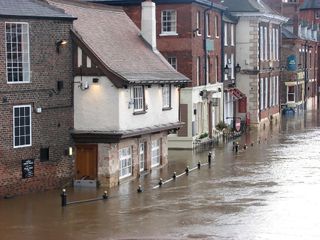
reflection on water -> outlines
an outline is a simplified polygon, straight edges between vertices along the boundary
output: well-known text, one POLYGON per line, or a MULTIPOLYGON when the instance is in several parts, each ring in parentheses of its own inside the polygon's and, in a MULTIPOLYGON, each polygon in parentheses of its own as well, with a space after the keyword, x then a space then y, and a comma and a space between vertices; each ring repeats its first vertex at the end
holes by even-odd
MULTIPOLYGON (((174 171, 183 172, 186 166, 195 166, 199 160, 207 162, 207 151, 200 153, 185 150, 169 151, 170 165, 161 169, 153 170, 151 174, 143 176, 139 181, 126 183, 111 191, 109 200, 68 206, 62 210, 58 191, 52 191, 20 197, 8 200, 0 200, 0 229, 1 239, 78 239, 139 239, 143 238, 166 239, 313 239, 320 239, 319 220, 320 204, 318 204, 320 184, 320 117, 315 111, 305 115, 289 117, 273 127, 271 131, 252 132, 238 140, 241 146, 246 143, 250 148, 235 155, 232 151, 232 143, 216 146, 213 150, 212 168, 204 167, 165 185, 161 189, 152 190, 153 186, 157 185, 159 178, 169 179, 174 171), (136 191, 138 184, 142 184, 145 191, 139 195, 136 191)), ((103 195, 103 188, 97 192, 91 189, 68 189, 68 196, 70 200, 90 198, 103 195)))

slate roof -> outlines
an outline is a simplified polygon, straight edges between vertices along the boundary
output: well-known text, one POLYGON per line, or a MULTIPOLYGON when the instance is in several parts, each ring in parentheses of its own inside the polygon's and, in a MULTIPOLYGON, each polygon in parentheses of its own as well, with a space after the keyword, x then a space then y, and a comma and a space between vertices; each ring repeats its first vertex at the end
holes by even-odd
MULTIPOLYGON (((225 10, 225 7, 223 5, 211 2, 211 0, 152 0, 157 4, 172 4, 189 3, 193 3, 193 2, 209 7, 211 6, 217 9, 224 10, 225 10)), ((82 1, 99 3, 115 5, 123 6, 128 5, 139 5, 145 0, 80 0, 82 1)))
POLYGON ((301 10, 314 9, 320 9, 320 0, 305 0, 303 4, 302 4, 300 8, 301 10))
POLYGON ((291 39, 295 39, 300 38, 294 34, 290 31, 285 28, 282 28, 282 35, 284 38, 291 39))
POLYGON ((273 10, 266 4, 261 0, 224 0, 224 2, 223 4, 229 8, 227 9, 231 12, 254 12, 269 13, 273 14, 277 13, 273 10))
POLYGON ((7 17, 20 17, 39 18, 43 18, 64 19, 68 19, 72 20, 74 17, 63 12, 62 10, 52 6, 42 1, 34 0, 0 0, 0 16, 7 17))
POLYGON ((114 72, 126 80, 130 82, 159 81, 173 82, 177 81, 184 82, 189 82, 189 79, 175 70, 160 53, 155 52, 151 49, 150 45, 146 43, 140 35, 140 31, 121 8, 117 7, 110 7, 105 5, 74 2, 68 1, 48 1, 52 4, 65 10, 65 12, 77 17, 73 24, 74 30, 81 39, 100 60, 114 72))

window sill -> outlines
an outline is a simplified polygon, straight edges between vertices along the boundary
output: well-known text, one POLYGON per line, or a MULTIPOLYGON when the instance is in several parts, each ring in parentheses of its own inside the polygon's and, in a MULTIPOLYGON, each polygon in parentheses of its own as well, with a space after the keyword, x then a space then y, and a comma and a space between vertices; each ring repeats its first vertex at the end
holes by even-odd
POLYGON ((167 111, 172 110, 172 107, 166 107, 162 108, 162 111, 167 111))
POLYGON ((160 33, 159 36, 178 36, 178 33, 174 32, 168 32, 166 33, 165 31, 164 33, 160 33))
POLYGON ((137 111, 133 112, 133 115, 139 115, 148 113, 144 110, 140 111, 137 111))

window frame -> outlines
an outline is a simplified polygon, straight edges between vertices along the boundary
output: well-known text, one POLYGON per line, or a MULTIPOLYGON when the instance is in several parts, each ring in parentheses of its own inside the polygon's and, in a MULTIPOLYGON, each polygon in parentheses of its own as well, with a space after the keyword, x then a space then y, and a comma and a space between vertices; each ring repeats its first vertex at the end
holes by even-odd
POLYGON ((202 35, 201 32, 201 12, 199 11, 197 11, 196 16, 196 22, 197 36, 201 36, 202 35))
POLYGON ((206 29, 207 37, 211 37, 211 33, 210 22, 210 14, 208 13, 206 13, 206 29))
POLYGON ((161 10, 161 36, 172 35, 178 35, 177 32, 177 11, 172 9, 161 10), (170 11, 170 14, 174 13, 174 19, 169 22, 169 21, 166 20, 166 22, 164 20, 164 13, 169 13, 170 11), (165 28, 164 23, 168 23, 168 24, 170 23, 170 28, 175 30, 168 31, 163 29, 165 28))
POLYGON ((215 34, 215 38, 219 38, 220 37, 219 30, 219 20, 218 16, 215 16, 214 21, 215 34))
POLYGON ((287 103, 294 103, 295 101, 295 87, 294 85, 290 85, 286 87, 288 88, 286 90, 287 96, 287 103), (292 96, 293 96, 293 100, 291 102, 289 99, 289 95, 292 96), (293 89, 293 92, 289 92, 290 87, 291 88, 293 89))
MULTIPOLYGON (((5 44, 6 66, 5 64, 6 72, 6 78, 7 84, 20 84, 29 83, 31 82, 30 71, 30 38, 29 29, 30 31, 29 23, 25 22, 5 22, 4 29, 5 44), (9 64, 8 59, 8 44, 12 44, 12 42, 7 42, 7 25, 10 24, 21 25, 21 59, 22 77, 23 81, 9 81, 9 73, 8 68, 9 64), (27 38, 25 42, 23 42, 23 25, 27 26, 26 27, 26 38, 27 38), (23 44, 26 43, 26 49, 23 49, 23 44), (24 57, 25 59, 26 57, 27 62, 23 62, 24 57), (27 78, 27 80, 23 79, 27 78)), ((17 56, 19 52, 18 50, 15 53, 17 56)), ((15 62, 11 61, 10 63, 12 64, 15 62)), ((16 62, 17 65, 21 62, 16 62)), ((12 50, 11 52, 11 56, 13 54, 12 50)), ((13 74, 11 78, 12 80, 13 78, 13 74)), ((11 35, 11 39, 12 41, 12 37, 11 35)))
POLYGON ((177 70, 177 57, 175 56, 171 56, 167 58, 167 59, 169 63, 173 68, 177 70))
POLYGON ((129 146, 127 147, 126 147, 119 149, 119 180, 123 179, 124 178, 132 176, 133 171, 132 170, 133 165, 132 152, 132 148, 133 147, 129 146), (125 169, 129 170, 127 171, 129 172, 123 175, 122 176, 122 171, 125 169), (127 155, 122 155, 122 151, 123 153, 125 151, 129 151, 125 154, 127 155), (125 161, 124 166, 123 166, 122 162, 125 161))
POLYGON ((145 170, 145 144, 146 143, 142 142, 140 143, 139 144, 139 171, 141 172, 145 170))
POLYGON ((162 139, 156 139, 151 141, 151 167, 155 167, 160 165, 161 157, 161 142, 160 140, 162 139), (153 154, 156 152, 156 155, 153 154), (156 161, 153 160, 156 158, 156 161))
POLYGON ((169 110, 173 109, 171 107, 171 86, 170 84, 166 84, 162 86, 162 110, 169 110))
POLYGON ((235 36, 234 28, 235 30, 234 24, 230 24, 230 32, 231 42, 231 46, 234 46, 235 44, 235 40, 234 42, 235 39, 234 34, 235 36))
MULTIPOLYGON (((32 146, 32 106, 29 104, 25 105, 17 105, 13 106, 13 148, 19 148, 28 147, 32 146), (30 128, 29 139, 30 143, 28 144, 20 145, 16 145, 15 138, 17 137, 15 132, 15 128, 18 127, 20 132, 21 125, 20 124, 20 117, 26 117, 26 115, 21 116, 19 112, 19 124, 20 125, 16 126, 15 121, 16 116, 15 115, 15 109, 19 108, 25 108, 28 107, 29 109, 29 125, 24 125, 24 127, 30 126, 28 127, 30 128)), ((21 137, 20 133, 18 136, 19 137, 21 137)), ((25 138, 27 136, 29 136, 25 134, 25 138)), ((25 129, 24 130, 25 132, 25 129)))
POLYGON ((143 85, 135 85, 137 86, 133 86, 133 110, 135 114, 140 113, 144 113, 145 111, 145 90, 143 85), (137 89, 137 90, 141 90, 142 94, 138 96, 135 95, 139 92, 134 91, 137 89), (136 108, 137 105, 141 108, 136 108), (141 99, 141 104, 139 102, 141 99), (136 105, 136 101, 138 101, 138 102, 136 105), (138 105, 143 105, 141 107, 138 105))

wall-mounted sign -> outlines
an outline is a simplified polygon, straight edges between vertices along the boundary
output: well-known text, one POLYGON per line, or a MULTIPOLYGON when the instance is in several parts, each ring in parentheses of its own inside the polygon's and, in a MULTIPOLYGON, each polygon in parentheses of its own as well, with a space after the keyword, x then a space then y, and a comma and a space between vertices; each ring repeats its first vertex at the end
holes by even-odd
POLYGON ((288 71, 295 71, 297 70, 296 57, 295 55, 291 55, 287 57, 287 67, 288 71))
POLYGON ((25 159, 27 160, 22 160, 22 178, 30 178, 34 176, 34 159, 25 159))

